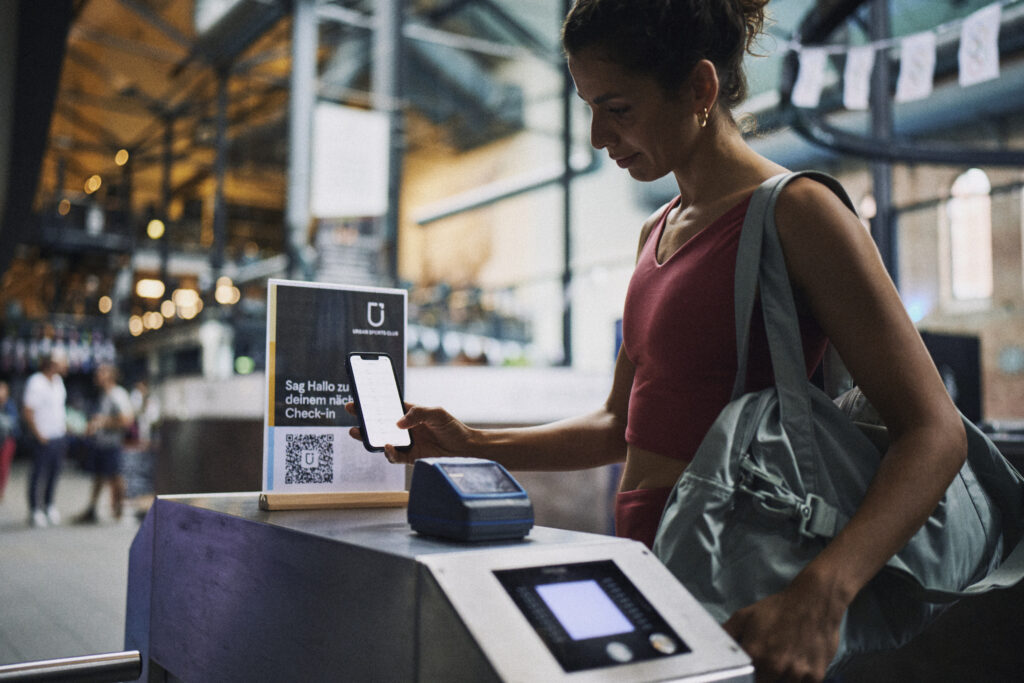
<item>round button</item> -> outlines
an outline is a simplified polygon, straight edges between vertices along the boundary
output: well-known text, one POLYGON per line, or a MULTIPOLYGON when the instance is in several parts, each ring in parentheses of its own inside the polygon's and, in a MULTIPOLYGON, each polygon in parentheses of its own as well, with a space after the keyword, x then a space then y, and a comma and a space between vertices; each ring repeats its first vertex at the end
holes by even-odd
POLYGON ((616 641, 612 641, 606 647, 606 652, 610 658, 617 662, 623 663, 631 661, 634 655, 631 649, 623 643, 616 641))
POLYGON ((677 650, 677 645, 672 638, 660 632, 657 632, 650 635, 649 641, 654 649, 663 654, 668 655, 674 654, 677 650))

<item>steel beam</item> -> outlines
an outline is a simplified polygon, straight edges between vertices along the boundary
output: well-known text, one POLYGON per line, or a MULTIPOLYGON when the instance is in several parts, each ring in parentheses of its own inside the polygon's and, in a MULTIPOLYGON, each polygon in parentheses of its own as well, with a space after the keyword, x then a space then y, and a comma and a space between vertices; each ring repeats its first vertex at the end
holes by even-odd
POLYGON ((292 31, 292 64, 289 109, 289 145, 287 179, 286 208, 285 214, 288 252, 290 257, 289 277, 311 280, 314 276, 313 268, 306 254, 308 245, 307 238, 311 216, 310 202, 313 111, 316 94, 316 54, 318 43, 316 0, 296 0, 293 4, 292 31))

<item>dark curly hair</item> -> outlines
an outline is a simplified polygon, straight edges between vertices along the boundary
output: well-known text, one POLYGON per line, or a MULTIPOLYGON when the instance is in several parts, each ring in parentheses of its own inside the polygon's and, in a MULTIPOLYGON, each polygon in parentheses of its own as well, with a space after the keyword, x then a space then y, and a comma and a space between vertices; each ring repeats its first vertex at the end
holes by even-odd
POLYGON ((730 110, 744 100, 748 89, 741 61, 763 29, 767 0, 576 0, 563 23, 562 44, 567 56, 592 47, 601 50, 608 59, 630 70, 651 75, 668 92, 675 92, 685 81, 698 61, 706 58, 716 66, 720 84, 719 101, 730 110))

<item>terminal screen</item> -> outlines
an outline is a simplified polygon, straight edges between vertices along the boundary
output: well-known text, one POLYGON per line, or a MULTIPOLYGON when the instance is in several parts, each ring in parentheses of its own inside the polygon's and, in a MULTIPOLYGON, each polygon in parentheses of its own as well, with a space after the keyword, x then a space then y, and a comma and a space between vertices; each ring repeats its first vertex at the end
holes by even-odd
POLYGON ((491 464, 442 464, 440 466, 462 494, 518 493, 520 489, 513 479, 498 466, 491 464))
POLYGON ((536 591, 572 640, 581 640, 631 632, 635 628, 612 601, 594 579, 546 584, 537 586, 536 591))
POLYGON ((595 561, 494 570, 494 574, 548 650, 567 673, 687 654, 691 650, 624 572, 610 558, 595 561))

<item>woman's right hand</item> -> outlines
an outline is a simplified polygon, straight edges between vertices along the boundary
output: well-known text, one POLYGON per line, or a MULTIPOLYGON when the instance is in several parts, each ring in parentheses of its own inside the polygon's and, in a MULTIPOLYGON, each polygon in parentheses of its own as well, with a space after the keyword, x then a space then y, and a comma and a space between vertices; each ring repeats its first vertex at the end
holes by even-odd
MULTIPOLYGON (((473 431, 442 408, 429 408, 405 403, 406 413, 397 423, 398 427, 410 430, 413 444, 409 450, 398 450, 390 444, 385 446, 385 455, 389 462, 410 464, 418 459, 430 457, 466 457, 473 456, 473 431)), ((361 441, 361 434, 359 427, 351 427, 349 435, 361 441)), ((344 409, 352 415, 356 415, 356 403, 347 403, 344 409)))

